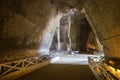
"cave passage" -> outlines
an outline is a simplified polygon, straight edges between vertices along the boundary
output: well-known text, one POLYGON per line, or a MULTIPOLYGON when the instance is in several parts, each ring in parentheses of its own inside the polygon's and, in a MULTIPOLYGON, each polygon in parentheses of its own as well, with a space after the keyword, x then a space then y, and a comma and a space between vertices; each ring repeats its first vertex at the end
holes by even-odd
POLYGON ((9 78, 15 78, 16 74, 12 75, 11 73, 18 71, 18 73, 24 71, 26 73, 31 71, 37 69, 36 73, 32 72, 26 77, 20 78, 22 80, 24 78, 29 78, 29 75, 33 74, 37 77, 39 78, 39 70, 40 70, 41 80, 46 75, 51 78, 58 77, 54 75, 58 75, 60 79, 70 79, 72 76, 68 77, 68 75, 74 75, 73 76, 72 80, 78 79, 82 78, 82 72, 86 74, 86 78, 83 74, 84 80, 89 78, 87 77, 91 77, 91 80, 93 79, 93 74, 99 76, 98 80, 102 80, 99 78, 107 79, 111 79, 113 80, 117 78, 119 80, 120 78, 120 21, 120 0, 28 0, 0 0, 0 80, 11 80, 9 79, 1 79, 6 76, 9 78), (58 60, 58 64, 53 64, 49 61, 56 59, 58 60), (64 74, 64 68, 66 69, 65 72, 67 76, 66 78, 64 74), (38 68, 38 65, 44 67, 41 69, 38 68), (54 73, 55 69, 58 74, 54 73), (59 68, 63 71, 59 72, 59 68), (61 64, 65 62, 67 64, 61 64), (60 78, 60 75, 64 77, 60 78), (41 72, 46 72, 42 74, 41 72), (92 76, 87 76, 90 74, 92 76), (72 74, 75 73, 76 75, 72 74))

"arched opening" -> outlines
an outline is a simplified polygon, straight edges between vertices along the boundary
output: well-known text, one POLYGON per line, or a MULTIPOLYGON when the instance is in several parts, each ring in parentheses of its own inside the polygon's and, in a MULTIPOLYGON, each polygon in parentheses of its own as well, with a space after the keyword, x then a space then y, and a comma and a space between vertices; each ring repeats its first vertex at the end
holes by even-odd
POLYGON ((96 51, 102 51, 102 48, 96 33, 94 28, 90 27, 92 26, 90 22, 88 20, 85 13, 82 11, 84 10, 80 11, 78 10, 74 8, 75 9, 71 9, 66 13, 64 13, 62 17, 60 19, 59 24, 60 24, 58 28, 57 26, 56 33, 54 35, 52 43, 54 43, 50 46, 53 47, 54 45, 54 48, 56 44, 58 46, 55 48, 58 52, 58 50, 61 51, 69 51, 73 50, 74 51, 84 52, 93 51, 91 52, 96 51))

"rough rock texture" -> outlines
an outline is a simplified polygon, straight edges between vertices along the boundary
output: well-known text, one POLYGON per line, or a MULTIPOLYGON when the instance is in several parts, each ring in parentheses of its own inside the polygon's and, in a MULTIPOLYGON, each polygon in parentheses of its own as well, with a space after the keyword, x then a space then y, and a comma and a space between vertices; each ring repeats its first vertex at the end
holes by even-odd
POLYGON ((85 18, 82 14, 77 14, 72 17, 71 34, 72 48, 73 50, 77 50, 81 52, 82 51, 86 51, 87 49, 87 42, 90 31, 92 31, 90 26, 85 18))
POLYGON ((92 30, 89 34, 86 47, 87 47, 88 50, 95 50, 99 51, 100 49, 99 50, 99 45, 98 44, 94 33, 93 32, 92 30))
MULTIPOLYGON (((37 51, 37 50, 40 46, 41 38, 42 38, 43 30, 46 29, 47 24, 55 10, 54 9, 49 0, 1 0, 0 5, 0 51, 8 51, 9 49, 9 52, 16 50, 19 50, 34 49, 37 51)), ((49 32, 49 30, 45 32, 49 32)), ((29 52, 28 53, 29 55, 29 52)))
MULTIPOLYGON (((86 13, 84 13, 93 31, 97 36, 103 46, 105 53, 106 57, 115 57, 120 58, 120 53, 119 55, 120 49, 120 14, 119 16, 120 10, 120 1, 118 0, 1 0, 0 3, 0 52, 8 51, 8 53, 14 52, 14 50, 19 50, 17 51, 22 50, 22 51, 30 49, 35 51, 36 54, 38 50, 39 49, 45 51, 44 53, 48 52, 49 49, 54 35, 57 24, 55 24, 59 22, 58 16, 60 18, 58 11, 65 12, 74 7, 80 10, 83 8, 85 9, 86 13), (53 23, 55 25, 50 25, 53 23)), ((77 24, 73 25, 76 27, 71 27, 72 34, 73 36, 71 37, 72 41, 72 45, 73 49, 85 50, 85 48, 88 36, 89 29, 87 28, 88 29, 84 28, 88 25, 86 22, 84 26, 85 27, 79 27, 79 26, 84 24, 84 19, 83 22, 79 22, 79 20, 75 22, 77 24), (82 34, 76 34, 80 32, 82 34), (74 38, 79 37, 76 39, 74 38), (82 37, 85 36, 87 37, 82 37), (82 42, 81 44, 79 43, 82 42), (85 43, 84 45, 82 44, 85 43)), ((79 16, 78 19, 80 19, 79 16)))
POLYGON ((120 2, 117 0, 89 0, 91 1, 87 0, 82 0, 83 7, 85 8, 87 15, 88 13, 89 19, 89 21, 90 19, 93 25, 92 27, 94 28, 103 46, 105 53, 106 56, 109 57, 119 57, 120 59, 120 14, 119 16, 120 10, 119 11, 120 7, 120 2))
POLYGON ((39 51, 41 54, 49 54, 49 50, 52 43, 53 38, 55 33, 56 27, 59 26, 60 19, 62 15, 61 13, 56 14, 58 15, 53 15, 50 20, 49 20, 47 25, 43 32, 40 46, 39 51))
POLYGON ((67 50, 67 42, 68 36, 69 24, 68 17, 70 16, 66 15, 62 17, 60 21, 60 42, 61 50, 67 50))

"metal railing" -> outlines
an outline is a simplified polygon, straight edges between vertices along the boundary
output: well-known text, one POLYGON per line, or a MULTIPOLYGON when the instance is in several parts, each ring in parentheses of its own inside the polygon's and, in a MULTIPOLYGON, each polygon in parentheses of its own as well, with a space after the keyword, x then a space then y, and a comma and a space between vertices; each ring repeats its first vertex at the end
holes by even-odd
POLYGON ((96 76, 97 80, 120 80, 118 79, 112 74, 104 68, 103 63, 104 65, 104 57, 88 57, 88 59, 89 65, 95 76, 96 76))
POLYGON ((29 67, 33 65, 38 64, 46 60, 49 60, 50 58, 50 56, 49 55, 45 55, 43 56, 42 56, 30 58, 25 59, 11 62, 5 63, 0 64, 0 78, 3 77, 3 76, 16 71, 21 70, 25 68, 29 67))

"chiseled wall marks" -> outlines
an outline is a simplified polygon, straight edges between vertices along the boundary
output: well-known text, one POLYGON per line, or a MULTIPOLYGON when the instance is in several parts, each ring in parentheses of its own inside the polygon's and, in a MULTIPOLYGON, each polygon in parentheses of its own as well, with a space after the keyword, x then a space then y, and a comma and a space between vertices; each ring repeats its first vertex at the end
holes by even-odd
POLYGON ((11 51, 22 50, 22 51, 28 49, 35 49, 37 51, 40 46, 40 42, 43 31, 46 27, 48 24, 49 19, 50 21, 51 16, 53 13, 53 9, 54 9, 52 5, 49 0, 1 0, 0 5, 0 51, 9 51, 7 52, 11 53, 11 51))
POLYGON ((54 14, 54 15, 50 17, 52 18, 50 18, 48 23, 42 34, 40 48, 39 49, 39 53, 44 55, 45 54, 49 54, 50 47, 55 33, 56 27, 60 26, 59 22, 60 24, 60 18, 62 17, 62 13, 57 13, 59 14, 54 14))
POLYGON ((102 43, 104 51, 105 51, 105 55, 108 57, 118 57, 119 59, 120 55, 120 14, 119 16, 120 10, 119 11, 120 7, 120 5, 119 7, 120 2, 116 2, 116 0, 85 0, 87 1, 82 0, 83 4, 84 3, 83 7, 84 7, 94 26, 94 28, 96 31, 101 43, 102 43))

